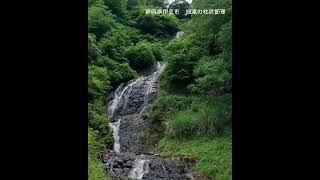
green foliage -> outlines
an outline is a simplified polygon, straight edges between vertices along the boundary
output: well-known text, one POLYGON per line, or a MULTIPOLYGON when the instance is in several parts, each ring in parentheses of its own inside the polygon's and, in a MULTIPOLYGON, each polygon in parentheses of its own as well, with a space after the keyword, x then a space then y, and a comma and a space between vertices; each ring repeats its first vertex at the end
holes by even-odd
POLYGON ((131 46, 126 49, 124 53, 124 57, 128 59, 129 63, 132 68, 137 70, 141 70, 150 66, 155 63, 155 57, 153 53, 152 48, 150 44, 145 42, 141 42, 133 46, 131 46))
POLYGON ((219 15, 211 16, 201 15, 193 16, 190 21, 186 22, 182 27, 185 32, 187 32, 182 39, 173 41, 168 44, 166 56, 167 64, 164 77, 162 80, 163 87, 169 92, 174 93, 191 93, 204 94, 221 95, 225 93, 230 93, 232 85, 231 74, 231 60, 232 40, 231 15, 230 10, 231 4, 231 0, 194 0, 191 6, 196 9, 225 8, 227 11, 226 15, 219 15))
POLYGON ((192 171, 194 176, 198 179, 205 179, 203 176, 199 177, 199 174, 202 174, 211 179, 224 180, 232 180, 232 136, 231 131, 229 128, 225 133, 220 136, 213 138, 203 137, 199 138, 185 139, 178 139, 164 138, 159 142, 159 146, 161 150, 161 154, 165 156, 174 157, 192 157, 196 158, 197 162, 192 171))
POLYGON ((126 0, 104 0, 104 4, 112 11, 112 13, 116 14, 118 16, 123 16, 124 12, 125 14, 125 9, 127 5, 126 2, 126 0))
POLYGON ((89 33, 92 33, 96 35, 97 39, 98 39, 102 38, 104 34, 108 31, 109 31, 115 26, 115 22, 113 18, 113 15, 103 7, 97 6, 93 6, 88 8, 88 29, 89 33))
POLYGON ((183 54, 189 50, 190 48, 194 46, 193 43, 193 36, 189 36, 191 35, 184 37, 183 38, 178 40, 174 39, 175 40, 170 41, 166 47, 167 52, 168 56, 170 56, 176 54, 183 54))
POLYGON ((147 0, 146 3, 146 5, 152 5, 153 7, 164 8, 165 8, 164 0, 147 0))
POLYGON ((171 95, 167 96, 161 96, 154 102, 148 115, 150 119, 154 129, 160 132, 166 130, 166 135, 175 138, 188 138, 192 136, 211 136, 216 135, 222 132, 226 127, 230 127, 231 123, 231 96, 232 95, 228 94, 223 96, 217 97, 208 96, 198 97, 188 97, 171 95))
POLYGON ((166 80, 167 84, 167 88, 173 90, 182 92, 180 91, 184 90, 187 85, 192 82, 193 77, 192 79, 193 74, 192 72, 194 64, 193 62, 189 62, 187 61, 188 57, 186 54, 174 54, 168 61, 168 65, 167 65, 164 73, 165 73, 166 80))
POLYGON ((153 104, 150 111, 147 115, 151 122, 150 132, 157 135, 151 136, 145 133, 139 134, 140 139, 155 138, 154 145, 158 139, 163 138, 160 142, 160 149, 164 155, 195 157, 198 161, 193 170, 194 174, 201 173, 212 179, 231 179, 231 120, 232 62, 232 20, 230 10, 232 0, 193 0, 192 8, 199 9, 210 9, 223 8, 227 9, 227 15, 206 15, 192 16, 191 20, 178 20, 175 15, 157 15, 153 16, 145 14, 145 8, 152 8, 163 7, 163 0, 89 0, 88 49, 88 60, 89 68, 88 83, 89 107, 88 111, 89 141, 89 179, 106 179, 106 174, 96 156, 98 151, 107 148, 111 148, 113 141, 108 124, 108 118, 106 114, 106 96, 120 84, 138 76, 137 72, 151 65, 156 61, 166 61, 166 67, 160 78, 162 92, 170 95, 159 97, 153 104), (186 33, 181 39, 169 41, 180 28, 186 33))
POLYGON ((230 93, 232 85, 231 84, 232 82, 231 65, 224 60, 223 58, 219 57, 215 59, 207 57, 205 57, 200 60, 194 71, 195 76, 198 77, 194 87, 192 87, 192 91, 195 92, 203 94, 221 95, 225 93, 230 93))
POLYGON ((91 128, 88 128, 88 179, 91 180, 108 180, 107 176, 102 163, 98 161, 97 154, 96 154, 98 150, 98 144, 96 140, 96 135, 91 128))
POLYGON ((88 126, 96 133, 97 139, 97 147, 100 149, 104 149, 110 147, 112 147, 113 140, 110 129, 109 130, 108 123, 108 119, 105 113, 104 103, 100 101, 97 101, 93 104, 89 104, 88 107, 88 126))
POLYGON ((130 67, 128 63, 124 63, 122 64, 118 64, 116 68, 110 73, 111 82, 113 85, 113 87, 117 87, 119 85, 124 82, 126 82, 137 77, 137 73, 130 67))
MULTIPOLYGON (((167 58, 168 63, 164 73, 165 75, 165 85, 166 89, 170 91, 171 90, 178 92, 183 92, 189 84, 193 82, 194 81, 193 70, 199 58, 205 54, 206 54, 205 50, 199 47, 194 46, 187 50, 185 49, 180 50, 181 53, 175 54, 172 55, 167 58)), ((170 52, 172 52, 176 49, 178 49, 181 44, 182 43, 177 43, 172 46, 168 48, 172 48, 170 52)))
POLYGON ((222 26, 227 23, 231 20, 231 13, 230 9, 232 4, 232 0, 193 0, 192 4, 192 8, 195 9, 226 9, 226 14, 224 15, 209 15, 211 16, 203 15, 198 15, 192 16, 191 20, 188 24, 188 29, 190 29, 195 32, 199 33, 203 32, 209 34, 211 33, 216 34, 220 31, 222 26))
POLYGON ((173 114, 187 107, 192 103, 192 99, 187 97, 172 95, 168 95, 170 96, 161 96, 158 98, 156 100, 152 105, 150 112, 148 114, 149 119, 150 117, 151 122, 155 129, 162 131, 164 130, 165 122, 167 118, 168 118, 173 114))
POLYGON ((134 29, 126 26, 120 25, 117 24, 117 26, 109 32, 108 31, 107 37, 100 40, 99 43, 99 47, 102 51, 102 55, 105 55, 111 58, 120 62, 123 62, 122 54, 122 50, 129 46, 133 45, 139 41, 138 36, 138 31, 134 29))
POLYGON ((99 67, 92 65, 89 66, 88 77, 88 98, 89 102, 93 101, 95 99, 99 99, 99 97, 104 97, 106 93, 110 91, 112 87, 110 85, 110 80, 108 72, 105 68, 99 67))
POLYGON ((103 98, 112 90, 117 86, 123 82, 129 81, 129 80, 134 78, 138 75, 137 74, 127 63, 118 63, 114 61, 107 57, 102 56, 95 62, 91 65, 89 65, 88 84, 88 92, 89 102, 93 101, 95 99, 103 98))
POLYGON ((163 56, 164 50, 162 47, 164 45, 160 43, 155 43, 151 44, 151 49, 152 51, 156 61, 162 61, 164 60, 163 56))
POLYGON ((232 22, 231 20, 222 27, 220 32, 219 33, 219 41, 221 42, 222 46, 222 47, 225 53, 226 52, 231 53, 232 51, 232 22))
POLYGON ((95 36, 93 34, 89 34, 88 37, 88 63, 94 62, 95 61, 101 56, 101 52, 99 48, 97 47, 96 42, 95 36))
POLYGON ((193 136, 212 136, 217 134, 221 132, 226 126, 230 124, 231 120, 231 116, 230 97, 225 97, 213 98, 209 96, 207 97, 201 97, 193 98, 191 105, 183 110, 179 111, 168 118, 167 134, 171 137, 178 138, 187 138, 193 136))
POLYGON ((137 7, 139 5, 139 1, 137 0, 128 0, 127 4, 127 8, 130 10, 137 7))
MULTIPOLYGON (((177 23, 175 17, 156 17, 155 27, 160 29, 152 33, 148 33, 141 33, 141 29, 136 28, 141 21, 138 17, 144 14, 143 7, 147 4, 144 0, 133 1, 129 1, 127 6, 126 0, 89 0, 88 19, 89 19, 88 28, 88 121, 88 125, 89 129, 88 140, 89 157, 88 158, 89 166, 88 177, 93 180, 107 178, 104 168, 96 157, 98 151, 111 148, 113 143, 112 134, 108 125, 109 119, 106 114, 106 96, 120 84, 128 81, 138 76, 137 72, 132 69, 141 70, 153 64, 156 60, 160 61, 164 60, 163 56, 164 52, 163 43, 158 37, 169 37, 177 30, 177 23), (130 13, 124 8, 131 7, 130 13)), ((157 1, 151 3, 155 5, 157 1)))
POLYGON ((177 25, 178 27, 177 18, 173 15, 155 15, 140 14, 136 21, 137 23, 137 28, 139 28, 144 34, 148 34, 148 33, 158 37, 167 38, 172 37, 174 33, 178 31, 177 25))

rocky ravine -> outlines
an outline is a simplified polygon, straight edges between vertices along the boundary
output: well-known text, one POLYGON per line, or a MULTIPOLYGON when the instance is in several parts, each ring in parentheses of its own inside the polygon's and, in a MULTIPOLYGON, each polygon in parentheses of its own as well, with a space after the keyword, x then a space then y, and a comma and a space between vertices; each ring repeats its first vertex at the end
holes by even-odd
POLYGON ((156 84, 157 78, 163 69, 165 64, 161 62, 157 62, 151 70, 146 74, 135 80, 129 81, 128 83, 120 85, 114 93, 109 97, 108 112, 112 121, 109 125, 113 132, 114 142, 114 151, 103 154, 101 158, 105 165, 108 173, 113 180, 135 179, 164 180, 184 180, 191 179, 186 175, 194 161, 175 161, 164 158, 154 154, 150 153, 151 149, 140 140, 139 136, 145 129, 149 125, 148 120, 142 117, 143 113, 147 111, 151 104, 159 94, 159 92, 156 84))

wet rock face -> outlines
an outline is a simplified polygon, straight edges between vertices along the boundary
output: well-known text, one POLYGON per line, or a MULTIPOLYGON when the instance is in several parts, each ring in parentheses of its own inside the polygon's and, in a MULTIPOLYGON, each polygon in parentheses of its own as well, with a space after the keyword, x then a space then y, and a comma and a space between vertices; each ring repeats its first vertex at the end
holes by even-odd
POLYGON ((109 101, 108 108, 109 116, 111 114, 113 122, 125 115, 140 114, 146 111, 151 103, 154 101, 159 94, 158 90, 156 86, 156 81, 158 76, 160 72, 156 71, 147 76, 143 76, 135 80, 132 80, 125 84, 121 84, 113 94, 106 99, 109 101))
POLYGON ((125 84, 121 84, 113 94, 107 98, 109 102, 108 107, 108 112, 112 122, 108 124, 112 128, 115 141, 114 151, 108 152, 101 155, 101 159, 105 165, 106 169, 112 180, 141 179, 158 180, 156 179, 173 180, 185 180, 190 179, 186 174, 189 168, 184 161, 173 161, 148 152, 152 151, 143 141, 144 131, 149 125, 149 121, 143 117, 143 113, 147 112, 150 106, 159 94, 156 83, 157 78, 164 66, 159 61, 150 72, 145 72, 146 74, 139 78, 131 81, 125 84))
POLYGON ((169 5, 169 9, 177 9, 179 10, 179 14, 176 14, 177 18, 181 18, 179 19, 186 18, 190 18, 191 16, 189 13, 187 16, 186 11, 186 10, 190 8, 190 7, 189 3, 185 0, 178 0, 180 1, 176 1, 169 5))
POLYGON ((142 78, 141 80, 136 82, 132 87, 130 90, 130 95, 128 94, 126 101, 124 101, 122 108, 119 109, 116 113, 117 115, 122 116, 139 113, 143 110, 146 110, 146 106, 147 106, 158 96, 158 92, 156 88, 156 83, 154 82, 150 82, 150 78, 142 78))
MULTIPOLYGON (((145 155, 145 158, 148 159, 148 172, 143 175, 142 179, 157 180, 190 180, 190 176, 189 178, 186 174, 187 170, 188 171, 187 167, 180 162, 177 162, 162 158, 158 156, 150 155, 145 155)), ((127 178, 132 170, 134 164, 137 157, 135 154, 129 153, 111 153, 104 155, 103 161, 107 170, 112 179, 131 179, 127 178)))
POLYGON ((148 122, 138 115, 128 115, 122 117, 121 122, 120 131, 119 131, 121 147, 121 152, 130 152, 138 154, 145 154, 147 153, 149 148, 145 145, 141 139, 141 137, 143 134, 144 129, 148 126, 148 122))
POLYGON ((151 103, 156 99, 159 94, 157 89, 156 80, 158 73, 157 71, 149 76, 140 78, 129 82, 125 85, 121 85, 113 95, 118 95, 114 99, 110 101, 109 106, 110 107, 114 106, 114 110, 110 109, 109 112, 113 114, 112 121, 115 122, 121 119, 119 130, 118 129, 120 140, 120 148, 121 152, 131 152, 139 154, 145 153, 149 150, 140 139, 142 134, 144 130, 148 125, 148 120, 142 118, 142 114, 147 111, 151 103))

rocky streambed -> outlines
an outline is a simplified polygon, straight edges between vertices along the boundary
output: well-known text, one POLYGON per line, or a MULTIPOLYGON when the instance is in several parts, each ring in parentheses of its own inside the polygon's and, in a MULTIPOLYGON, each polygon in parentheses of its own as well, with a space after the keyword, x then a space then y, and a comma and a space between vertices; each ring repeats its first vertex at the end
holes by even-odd
POLYGON ((113 94, 109 97, 108 112, 112 121, 109 125, 113 132, 114 142, 114 150, 103 154, 101 158, 110 177, 115 180, 118 179, 143 179, 158 180, 156 179, 185 180, 190 179, 187 174, 192 164, 179 160, 171 160, 160 156, 156 154, 150 153, 153 150, 141 140, 140 136, 149 125, 148 119, 143 116, 143 113, 147 112, 152 102, 156 99, 159 94, 156 82, 158 77, 165 65, 165 63, 157 62, 149 73, 135 80, 133 80, 125 84, 121 84, 113 94))
POLYGON ((114 180, 140 179, 159 180, 187 180, 192 179, 187 173, 195 162, 193 159, 185 160, 175 160, 175 161, 161 157, 157 155, 145 154, 123 153, 117 153, 111 152, 104 155, 102 159, 106 166, 109 176, 114 180))
MULTIPOLYGON (((108 113, 112 121, 109 125, 113 132, 114 143, 114 147, 113 151, 103 153, 100 157, 104 164, 108 173, 112 180, 142 179, 157 180, 187 180, 192 178, 187 175, 191 167, 195 164, 195 160, 191 158, 188 158, 172 160, 152 153, 152 148, 147 145, 140 137, 149 125, 149 120, 142 115, 149 110, 149 108, 152 103, 159 95, 159 89, 157 86, 157 79, 166 65, 162 62, 156 62, 153 67, 149 69, 140 77, 125 84, 121 84, 108 98, 108 113)), ((184 33, 178 32, 176 38, 180 38, 184 33)))

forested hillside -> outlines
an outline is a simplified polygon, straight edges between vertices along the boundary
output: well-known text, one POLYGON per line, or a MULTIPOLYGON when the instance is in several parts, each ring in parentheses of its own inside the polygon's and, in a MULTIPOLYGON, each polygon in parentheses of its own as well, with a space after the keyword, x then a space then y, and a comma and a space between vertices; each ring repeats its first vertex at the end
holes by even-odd
POLYGON ((156 62, 164 61, 166 65, 158 80, 160 94, 144 117, 151 121, 151 124, 140 137, 163 156, 174 158, 190 157, 195 159, 196 163, 190 173, 196 179, 231 179, 232 175, 231 153, 232 149, 232 115, 232 29, 231 0, 193 0, 191 8, 198 9, 226 9, 226 14, 214 15, 194 15, 190 18, 178 18, 173 14, 163 15, 147 15, 144 9, 151 8, 162 9, 167 6, 163 0, 89 0, 88 21, 88 125, 89 172, 88 177, 93 180, 108 179, 108 174, 98 158, 99 152, 113 149, 113 141, 112 132, 108 124, 110 118, 107 114, 108 99, 120 84, 139 77, 156 62), (178 31, 184 31, 182 38, 173 39, 178 31))

